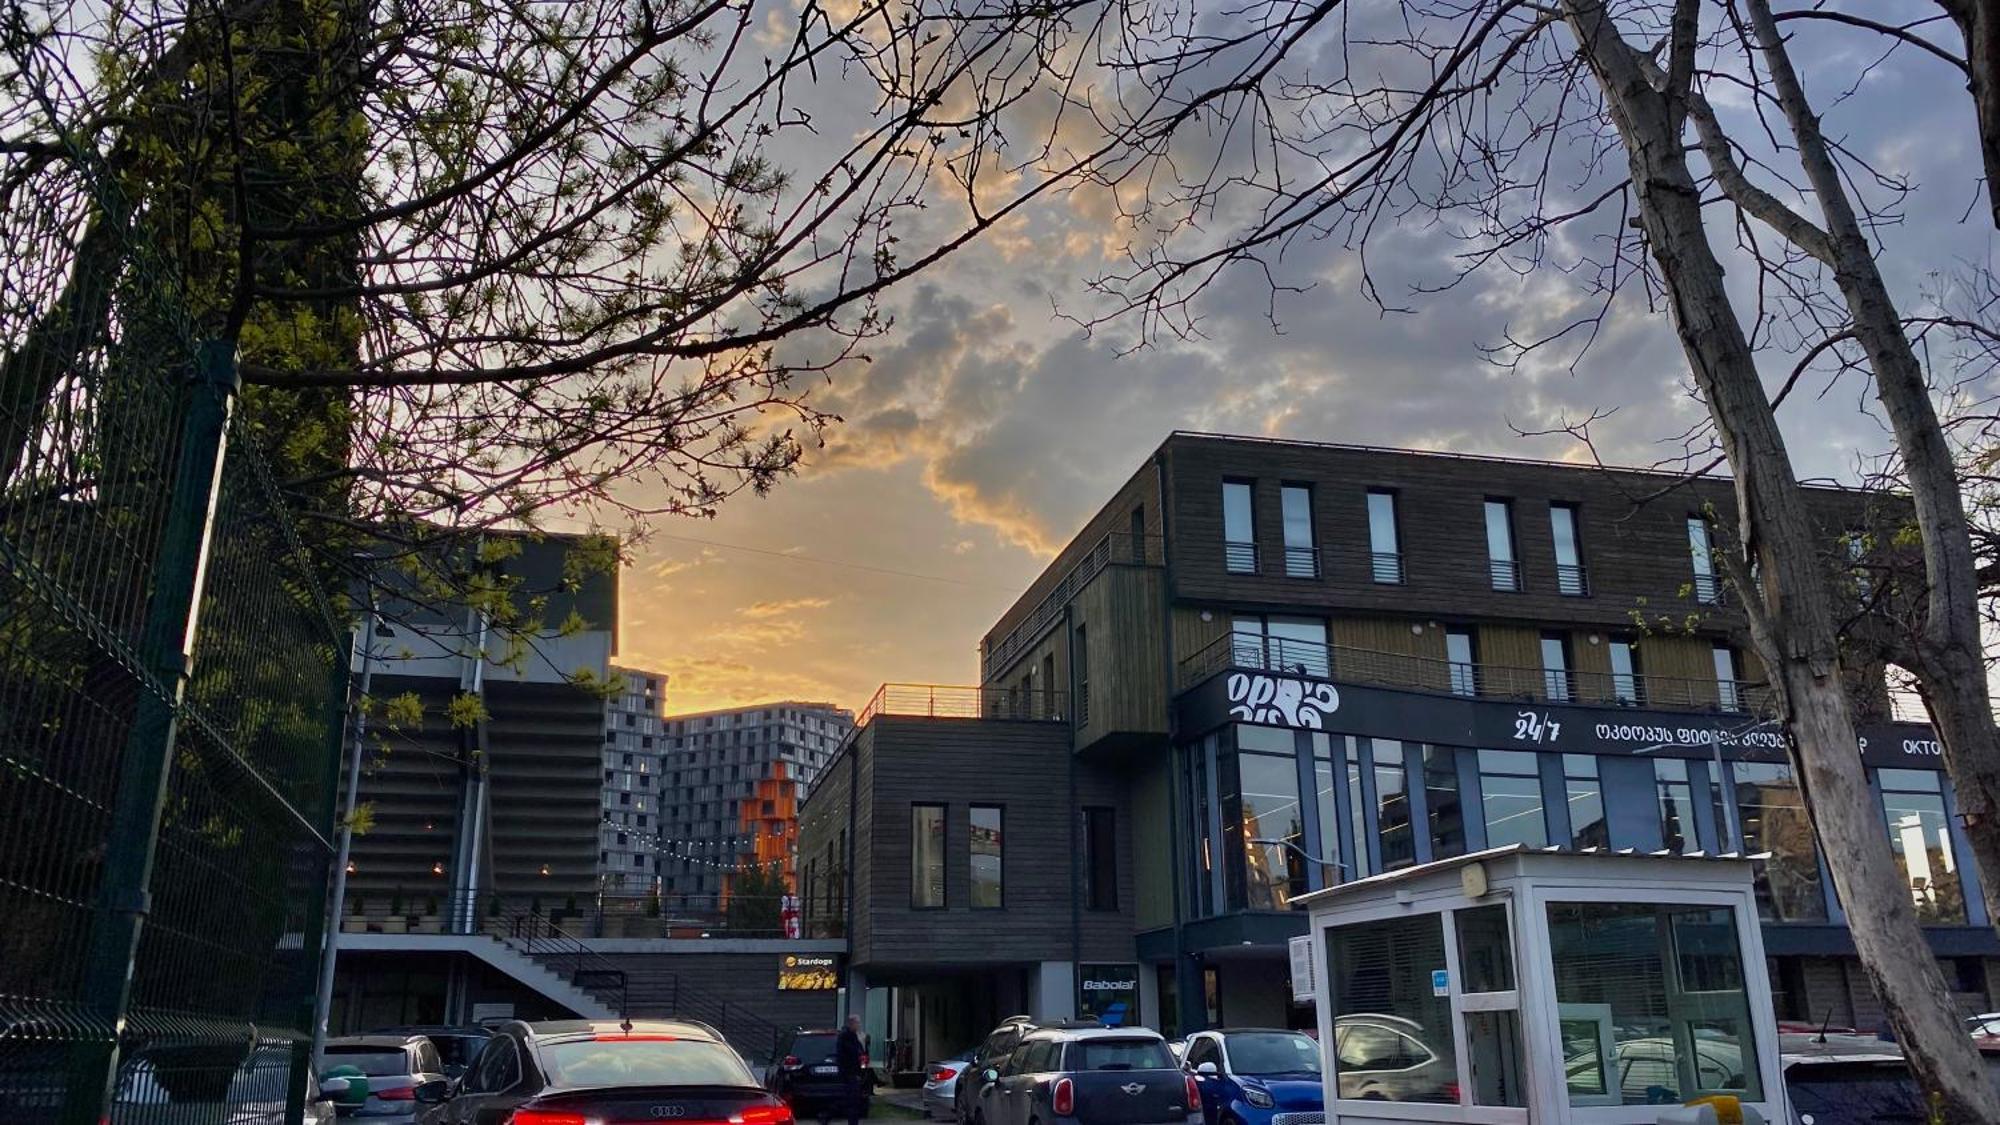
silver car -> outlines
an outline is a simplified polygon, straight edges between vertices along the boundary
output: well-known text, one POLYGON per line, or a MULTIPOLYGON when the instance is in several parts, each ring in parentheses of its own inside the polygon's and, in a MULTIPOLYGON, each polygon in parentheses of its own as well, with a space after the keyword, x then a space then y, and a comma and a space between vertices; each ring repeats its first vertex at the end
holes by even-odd
POLYGON ((955 1117, 955 1097, 958 1083, 971 1063, 973 1051, 967 1049, 950 1058, 932 1063, 928 1069, 922 1095, 922 1104, 927 1117, 935 1119, 950 1120, 955 1117))

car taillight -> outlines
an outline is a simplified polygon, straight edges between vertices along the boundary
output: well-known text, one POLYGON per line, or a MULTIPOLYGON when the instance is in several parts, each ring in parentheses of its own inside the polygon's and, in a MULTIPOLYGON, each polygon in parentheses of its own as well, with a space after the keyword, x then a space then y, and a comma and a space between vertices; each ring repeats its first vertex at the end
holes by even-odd
POLYGON ((1071 1116, 1074 1112, 1074 1087, 1071 1079, 1065 1077, 1057 1080, 1054 1086, 1052 1098, 1054 1112, 1060 1116, 1071 1116))
POLYGON ((1453 1080, 1446 1083, 1444 1089, 1447 1104, 1457 1104, 1461 1102, 1461 1090, 1457 1081, 1453 1080))
POLYGON ((789 1068, 795 1068, 802 1064, 798 1056, 792 1055, 788 1055, 782 1059, 781 1066, 789 1068))
POLYGON ((789 1106, 780 1105, 776 1106, 754 1106, 746 1108, 730 1118, 731 1125, 793 1125, 794 1115, 789 1106))
POLYGON ((588 1125, 583 1115, 564 1111, 528 1108, 515 1109, 512 1116, 508 1119, 509 1125, 588 1125))
POLYGON ((1186 1099, 1188 1112, 1195 1113, 1201 1105, 1199 1088, 1193 1075, 1187 1073, 1184 1077, 1184 1094, 1186 1099))
POLYGON ((952 1079, 958 1072, 957 1068, 940 1066, 932 1071, 931 1078, 933 1082, 942 1082, 952 1079))
POLYGON ((400 1087, 375 1091, 371 1091, 377 1099, 387 1101, 414 1101, 414 1087, 400 1087))

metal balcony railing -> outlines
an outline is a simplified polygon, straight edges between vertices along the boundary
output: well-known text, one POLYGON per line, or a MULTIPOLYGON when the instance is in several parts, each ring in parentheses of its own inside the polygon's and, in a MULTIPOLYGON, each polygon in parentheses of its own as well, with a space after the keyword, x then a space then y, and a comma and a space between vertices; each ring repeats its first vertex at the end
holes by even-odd
POLYGON ((1297 578, 1317 578, 1321 576, 1319 549, 1313 547, 1285 546, 1284 551, 1284 569, 1286 576, 1297 578))
POLYGON ((856 719, 857 731, 881 715, 926 717, 1013 719, 1036 721, 1068 721, 1070 693, 1035 688, 1024 691, 1019 688, 905 684, 883 684, 856 719))
POLYGON ((1493 559, 1489 561, 1489 573, 1492 590, 1507 592, 1519 592, 1522 588, 1522 570, 1519 561, 1493 559))
POLYGON ((1725 588, 1720 578, 1714 575, 1696 574, 1693 581, 1693 590, 1698 603, 1709 605, 1722 605, 1725 600, 1725 588))
POLYGON ((1157 535, 1135 534, 1129 531, 1107 532, 1076 562, 1038 603, 1031 612, 982 654, 982 676, 991 676, 995 670, 1005 668, 1060 618, 1064 608, 1088 582, 1109 565, 1164 566, 1164 538, 1157 535))
POLYGON ((1398 552, 1375 552, 1370 555, 1372 576, 1374 583, 1402 585, 1406 579, 1402 555, 1398 552))
POLYGON ((1231 669, 1260 670, 1331 679, 1342 682, 1487 699, 1548 701, 1590 705, 1705 711, 1765 711, 1772 702, 1769 686, 1761 682, 1679 678, 1658 675, 1601 673, 1461 662, 1301 641, 1234 634, 1219 638, 1180 663, 1177 685, 1183 691, 1219 672, 1231 669))
POLYGON ((1563 595, 1575 597, 1588 596, 1589 592, 1588 578, 1584 568, 1578 565, 1559 565, 1555 567, 1558 592, 1563 595))
POLYGON ((1232 574, 1256 574, 1259 570, 1258 551, 1255 542, 1241 541, 1225 541, 1224 546, 1225 571, 1232 574))

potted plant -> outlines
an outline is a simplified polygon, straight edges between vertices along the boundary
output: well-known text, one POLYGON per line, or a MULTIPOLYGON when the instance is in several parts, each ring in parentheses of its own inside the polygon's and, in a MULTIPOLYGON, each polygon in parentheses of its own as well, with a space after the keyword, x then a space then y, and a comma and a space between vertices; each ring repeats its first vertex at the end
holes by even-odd
POLYGON ((422 932, 442 932, 444 928, 442 918, 439 909, 439 902, 436 894, 431 894, 426 897, 423 913, 418 923, 422 926, 422 932))
POLYGON ((381 920, 381 929, 377 932, 390 933, 406 933, 407 924, 403 894, 400 888, 392 894, 387 917, 381 920))
POLYGON ((343 922, 343 928, 344 932, 366 932, 367 922, 364 916, 365 912, 365 900, 363 896, 355 895, 350 898, 348 907, 351 917, 343 922))

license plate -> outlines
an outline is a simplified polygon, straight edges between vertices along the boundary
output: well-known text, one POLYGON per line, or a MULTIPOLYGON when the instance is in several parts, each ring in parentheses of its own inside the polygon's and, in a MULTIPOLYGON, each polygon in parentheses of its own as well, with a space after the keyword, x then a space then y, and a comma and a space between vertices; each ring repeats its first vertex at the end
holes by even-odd
POLYGON ((815 1066, 811 1068, 811 1073, 818 1075, 833 1075, 838 1073, 838 1066, 815 1066))

